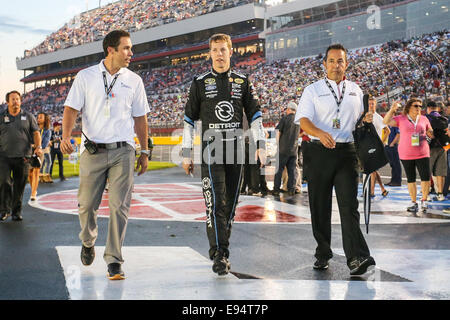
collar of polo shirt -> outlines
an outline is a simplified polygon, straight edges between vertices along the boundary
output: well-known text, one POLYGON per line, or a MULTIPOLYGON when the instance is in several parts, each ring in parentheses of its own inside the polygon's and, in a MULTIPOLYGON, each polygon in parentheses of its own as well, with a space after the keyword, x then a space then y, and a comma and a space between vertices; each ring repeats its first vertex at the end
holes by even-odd
POLYGON ((100 63, 99 66, 100 71, 103 72, 105 71, 108 75, 112 76, 119 74, 122 74, 124 72, 124 68, 120 68, 118 72, 113 75, 110 74, 109 72, 106 68, 104 64, 104 60, 105 62, 104 58, 100 63))

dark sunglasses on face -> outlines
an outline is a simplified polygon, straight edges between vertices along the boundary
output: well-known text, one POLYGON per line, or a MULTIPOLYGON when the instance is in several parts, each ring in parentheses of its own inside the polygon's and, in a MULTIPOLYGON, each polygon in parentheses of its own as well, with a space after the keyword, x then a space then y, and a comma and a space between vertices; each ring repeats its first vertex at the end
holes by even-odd
POLYGON ((415 107, 422 108, 422 105, 416 105, 414 104, 410 106, 415 107))

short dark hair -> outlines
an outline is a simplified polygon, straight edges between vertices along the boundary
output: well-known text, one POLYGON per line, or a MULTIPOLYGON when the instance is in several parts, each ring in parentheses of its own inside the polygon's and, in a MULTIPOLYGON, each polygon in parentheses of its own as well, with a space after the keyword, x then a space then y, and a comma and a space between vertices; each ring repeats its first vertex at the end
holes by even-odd
POLYGON ((436 108, 438 107, 436 103, 437 102, 432 101, 428 101, 427 103, 427 107, 430 108, 436 108))
POLYGON ((6 94, 6 100, 7 104, 9 102, 9 98, 11 94, 15 94, 19 95, 19 96, 21 100, 21 95, 18 91, 14 90, 9 92, 6 94))
POLYGON ((121 30, 115 30, 113 31, 112 31, 106 35, 103 41, 103 48, 105 56, 105 58, 108 54, 108 47, 113 47, 117 51, 119 44, 120 46, 120 41, 122 37, 130 37, 130 35, 127 31, 121 30))
POLYGON ((330 45, 327 49, 326 52, 324 59, 324 61, 326 61, 328 56, 328 52, 331 50, 340 50, 344 51, 346 59, 347 61, 347 50, 342 44, 338 43, 330 45))

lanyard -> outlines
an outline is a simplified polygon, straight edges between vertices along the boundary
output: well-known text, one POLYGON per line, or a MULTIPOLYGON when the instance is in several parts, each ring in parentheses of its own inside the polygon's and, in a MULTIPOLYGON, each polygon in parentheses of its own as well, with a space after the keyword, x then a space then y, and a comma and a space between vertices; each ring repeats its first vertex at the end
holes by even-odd
MULTIPOLYGON (((333 95, 337 105, 337 110, 336 119, 339 119, 339 116, 340 106, 343 100, 345 92, 346 86, 345 80, 343 84, 342 92, 339 99, 338 98, 336 94, 328 80, 325 77, 325 81, 328 87, 333 95)), ((339 84, 338 86, 338 91, 339 89, 339 84)))
MULTIPOLYGON (((343 86, 342 93, 339 99, 338 98, 336 94, 328 80, 325 77, 325 81, 328 87, 332 93, 334 97, 338 107, 339 108, 341 103, 342 103, 345 92, 346 86, 346 84, 344 80, 343 86)), ((339 87, 338 85, 338 89, 339 91, 339 87)))
POLYGON ((417 132, 416 128, 420 117, 420 115, 417 115, 415 123, 412 119, 408 114, 407 116, 409 120, 414 126, 414 132, 417 133, 416 130, 417 132))
POLYGON ((105 90, 106 95, 107 99, 109 99, 109 95, 114 86, 117 79, 119 75, 120 74, 116 74, 111 83, 109 87, 108 86, 107 82, 106 73, 107 72, 103 71, 103 78, 105 90))

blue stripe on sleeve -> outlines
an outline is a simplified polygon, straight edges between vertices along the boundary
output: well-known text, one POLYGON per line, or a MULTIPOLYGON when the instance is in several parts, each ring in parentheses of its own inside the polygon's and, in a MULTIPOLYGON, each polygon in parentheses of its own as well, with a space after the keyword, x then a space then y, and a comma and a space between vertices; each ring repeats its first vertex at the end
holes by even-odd
POLYGON ((263 112, 260 111, 256 112, 252 118, 251 122, 252 122, 257 119, 257 118, 262 117, 262 113, 263 112))

